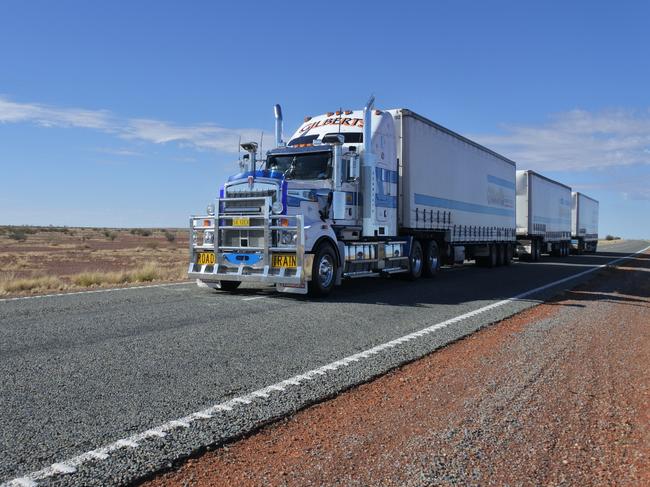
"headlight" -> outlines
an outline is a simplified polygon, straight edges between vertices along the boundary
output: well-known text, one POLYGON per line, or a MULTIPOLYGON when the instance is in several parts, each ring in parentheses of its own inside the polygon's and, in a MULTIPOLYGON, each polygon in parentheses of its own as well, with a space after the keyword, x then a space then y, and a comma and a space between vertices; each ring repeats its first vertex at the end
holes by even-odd
POLYGON ((191 235, 193 245, 196 245, 197 243, 197 233, 194 229, 192 232, 192 237, 191 235))
POLYGON ((215 205, 213 204, 209 204, 206 209, 208 215, 214 215, 215 213, 215 205))
POLYGON ((296 232, 290 231, 282 231, 281 233, 280 240, 281 244, 285 245, 289 245, 293 244, 297 240, 297 236, 296 232))
POLYGON ((213 244, 214 242, 214 235, 213 231, 207 230, 205 230, 203 236, 203 244, 213 244))
POLYGON ((278 214, 282 213, 283 209, 283 204, 279 201, 277 201, 273 203, 272 207, 272 211, 274 214, 278 214))

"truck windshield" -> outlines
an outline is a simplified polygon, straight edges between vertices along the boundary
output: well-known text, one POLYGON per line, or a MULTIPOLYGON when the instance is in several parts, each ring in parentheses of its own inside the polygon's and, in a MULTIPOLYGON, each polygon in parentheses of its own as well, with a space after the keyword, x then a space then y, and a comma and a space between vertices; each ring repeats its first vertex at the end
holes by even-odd
POLYGON ((268 157, 266 168, 272 170, 283 172, 287 179, 300 179, 304 180, 315 179, 326 179, 330 177, 331 167, 330 162, 331 156, 331 152, 320 152, 316 153, 295 154, 283 155, 273 155, 268 157))

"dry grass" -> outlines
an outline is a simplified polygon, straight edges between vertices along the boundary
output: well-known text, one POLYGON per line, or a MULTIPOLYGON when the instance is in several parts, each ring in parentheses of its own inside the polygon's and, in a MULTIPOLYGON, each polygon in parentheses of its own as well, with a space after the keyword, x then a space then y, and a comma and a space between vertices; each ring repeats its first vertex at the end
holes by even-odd
POLYGON ((0 275, 0 295, 27 294, 34 294, 54 291, 71 290, 107 286, 117 286, 138 283, 144 283, 158 281, 180 280, 186 278, 185 272, 177 269, 159 268, 152 264, 148 264, 132 271, 116 272, 85 272, 73 275, 66 280, 53 276, 39 276, 27 278, 16 278, 11 274, 0 275))
POLYGON ((5 275, 0 278, 0 295, 30 292, 40 292, 65 289, 65 284, 59 279, 52 276, 43 276, 31 278, 15 278, 11 275, 5 275))
POLYGON ((186 230, 150 229, 129 229, 42 227, 16 227, 0 226, 0 295, 29 295, 68 290, 80 290, 86 288, 119 286, 156 281, 174 281, 186 279, 188 234, 186 230), (8 236, 17 232, 23 232, 28 239, 22 242, 8 236))
POLYGON ((106 285, 116 285, 132 283, 147 282, 170 279, 179 279, 185 277, 178 273, 175 275, 174 271, 159 268, 152 264, 147 264, 133 271, 111 272, 84 272, 71 277, 71 281, 76 285, 82 287, 86 287, 106 285))

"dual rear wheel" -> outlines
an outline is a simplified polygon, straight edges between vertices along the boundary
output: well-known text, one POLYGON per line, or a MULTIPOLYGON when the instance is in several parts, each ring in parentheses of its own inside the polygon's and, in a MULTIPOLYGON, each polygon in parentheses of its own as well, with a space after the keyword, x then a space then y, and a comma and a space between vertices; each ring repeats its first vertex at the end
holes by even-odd
POLYGON ((441 259, 439 247, 436 241, 432 240, 423 241, 413 240, 409 257, 409 269, 406 277, 410 280, 416 280, 422 276, 427 277, 433 277, 440 271, 441 259))

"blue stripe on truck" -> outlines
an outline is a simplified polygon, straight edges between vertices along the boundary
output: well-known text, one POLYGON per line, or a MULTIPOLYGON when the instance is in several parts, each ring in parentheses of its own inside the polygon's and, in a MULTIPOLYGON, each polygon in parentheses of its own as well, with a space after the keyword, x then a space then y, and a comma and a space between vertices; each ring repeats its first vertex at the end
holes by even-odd
POLYGON ((508 189, 515 190, 516 188, 515 183, 512 182, 495 176, 489 175, 487 175, 487 179, 490 183, 498 185, 508 189))
POLYGON ((467 212, 485 214, 489 214, 501 216, 510 216, 514 217, 515 213, 514 209, 500 208, 448 199, 441 198, 415 193, 414 196, 414 201, 416 205, 421 205, 444 208, 450 209, 454 209, 467 212))

